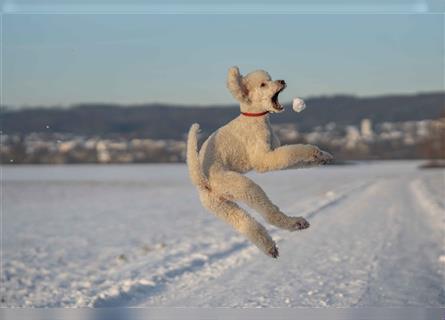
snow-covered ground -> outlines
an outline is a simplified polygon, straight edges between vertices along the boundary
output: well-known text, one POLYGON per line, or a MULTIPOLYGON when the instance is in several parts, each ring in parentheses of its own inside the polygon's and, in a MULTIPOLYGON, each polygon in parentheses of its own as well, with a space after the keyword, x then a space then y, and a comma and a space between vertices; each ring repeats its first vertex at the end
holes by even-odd
MULTIPOLYGON (((444 170, 417 170, 418 162, 374 162, 350 166, 338 166, 284 171, 265 174, 250 174, 266 191, 274 202, 287 214, 306 216, 311 223, 311 229, 292 233, 267 226, 278 243, 281 257, 276 261, 264 255, 230 228, 202 208, 195 189, 189 184, 185 165, 79 166, 3 166, 3 254, 1 280, 1 306, 61 307, 66 306, 222 306, 226 307, 347 306, 445 306, 445 189, 444 170)), ((257 213, 251 213, 264 223, 257 213)))

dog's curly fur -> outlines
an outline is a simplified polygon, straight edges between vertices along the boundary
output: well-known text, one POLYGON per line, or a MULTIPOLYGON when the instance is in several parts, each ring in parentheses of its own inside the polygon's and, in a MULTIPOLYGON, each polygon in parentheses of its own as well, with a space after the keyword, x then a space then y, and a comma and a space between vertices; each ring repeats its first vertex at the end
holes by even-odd
POLYGON ((187 149, 187 162, 192 183, 197 187, 203 206, 231 225, 240 233, 244 235, 261 250, 266 254, 274 258, 278 258, 278 249, 266 229, 243 209, 236 204, 237 201, 243 202, 261 214, 267 222, 277 227, 291 231, 309 228, 309 224, 303 217, 291 217, 280 211, 257 184, 242 174, 252 170, 263 172, 303 166, 324 164, 332 160, 332 156, 313 145, 305 145, 299 144, 282 146, 272 130, 269 121, 269 114, 283 111, 283 107, 278 102, 278 94, 287 86, 283 80, 272 80, 269 74, 262 70, 254 71, 243 77, 237 67, 231 67, 228 72, 227 85, 231 93, 240 103, 241 112, 253 113, 270 112, 264 116, 248 117, 242 114, 213 133, 204 143, 198 154, 197 141, 199 124, 193 124, 189 130, 187 149))

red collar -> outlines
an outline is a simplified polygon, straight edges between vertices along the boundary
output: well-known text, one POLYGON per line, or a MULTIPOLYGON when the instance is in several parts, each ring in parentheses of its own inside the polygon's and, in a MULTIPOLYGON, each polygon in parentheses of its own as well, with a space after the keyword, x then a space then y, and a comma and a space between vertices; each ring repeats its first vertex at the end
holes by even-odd
POLYGON ((269 111, 265 111, 260 113, 255 113, 241 112, 242 115, 250 117, 256 117, 265 115, 269 113, 269 111))

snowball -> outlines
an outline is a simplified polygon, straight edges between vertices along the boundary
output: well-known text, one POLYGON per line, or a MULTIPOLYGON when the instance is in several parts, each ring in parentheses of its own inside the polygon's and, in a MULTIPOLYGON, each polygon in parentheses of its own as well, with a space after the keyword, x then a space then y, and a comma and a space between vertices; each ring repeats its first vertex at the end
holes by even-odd
POLYGON ((306 107, 305 103, 302 99, 298 98, 294 98, 293 101, 293 109, 295 112, 299 112, 303 111, 306 107))

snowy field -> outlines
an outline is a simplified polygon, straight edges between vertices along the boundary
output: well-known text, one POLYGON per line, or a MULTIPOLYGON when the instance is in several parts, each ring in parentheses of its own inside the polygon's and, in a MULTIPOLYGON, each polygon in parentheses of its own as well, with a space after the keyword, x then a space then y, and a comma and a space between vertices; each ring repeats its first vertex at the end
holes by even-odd
MULTIPOLYGON (((374 162, 350 166, 338 166, 284 171, 265 174, 250 174, 265 190, 273 201, 287 214, 305 216, 311 223, 311 229, 292 233, 267 226, 280 248, 280 259, 270 259, 201 207, 196 190, 190 185, 185 165, 77 166, 3 166, 3 245, 1 306, 61 307, 165 306, 282 307, 309 306, 313 307, 336 306, 445 306, 445 184, 443 170, 418 170, 419 162, 374 162)), ((251 213, 264 223, 257 213, 251 213)))

